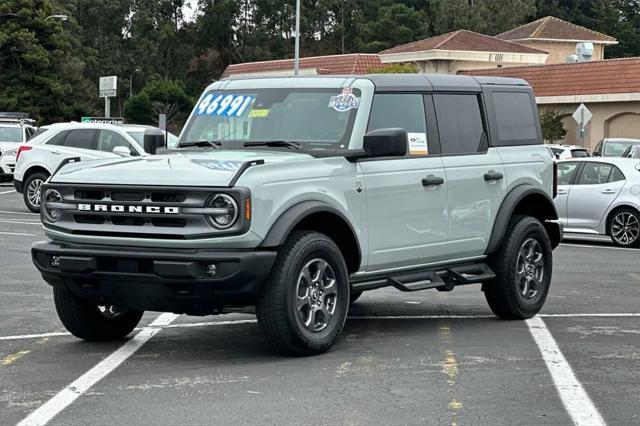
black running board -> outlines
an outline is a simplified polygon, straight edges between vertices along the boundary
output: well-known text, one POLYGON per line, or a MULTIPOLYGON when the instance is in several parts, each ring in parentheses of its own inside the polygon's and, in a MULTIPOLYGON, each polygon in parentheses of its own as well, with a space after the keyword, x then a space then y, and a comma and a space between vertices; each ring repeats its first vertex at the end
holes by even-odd
POLYGON ((352 283, 353 290, 358 291, 363 291, 392 286, 397 289, 404 292, 411 292, 432 289, 436 289, 440 291, 451 291, 455 286, 462 285, 480 283, 491 280, 495 278, 495 273, 491 270, 489 266, 483 263, 458 265, 438 269, 426 270, 410 273, 385 277, 379 277, 370 280, 352 283))

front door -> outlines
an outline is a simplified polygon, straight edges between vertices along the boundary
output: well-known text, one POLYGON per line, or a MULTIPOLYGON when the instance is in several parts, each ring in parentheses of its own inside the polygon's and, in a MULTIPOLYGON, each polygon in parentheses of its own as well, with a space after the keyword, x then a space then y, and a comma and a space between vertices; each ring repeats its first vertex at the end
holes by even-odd
POLYGON ((409 147, 406 157, 397 158, 364 160, 359 163, 366 189, 368 222, 369 248, 370 255, 367 270, 371 272, 432 263, 441 259, 448 240, 447 184, 442 159, 437 156, 430 156, 431 143, 429 136, 436 129, 429 129, 426 121, 423 94, 375 94, 369 124, 369 131, 384 128, 404 128, 409 134, 409 147))
POLYGON ((572 185, 576 179, 575 175, 580 168, 580 163, 576 162, 562 162, 558 164, 557 170, 558 176, 557 175, 558 187, 557 194, 554 199, 554 203, 560 220, 564 227, 568 227, 569 225, 567 205, 569 195, 572 185))
POLYGON ((576 182, 569 191, 567 204, 568 224, 569 228, 587 229, 596 230, 604 218, 605 214, 609 207, 617 197, 625 183, 624 176, 616 166, 608 163, 591 161, 585 163, 576 182))

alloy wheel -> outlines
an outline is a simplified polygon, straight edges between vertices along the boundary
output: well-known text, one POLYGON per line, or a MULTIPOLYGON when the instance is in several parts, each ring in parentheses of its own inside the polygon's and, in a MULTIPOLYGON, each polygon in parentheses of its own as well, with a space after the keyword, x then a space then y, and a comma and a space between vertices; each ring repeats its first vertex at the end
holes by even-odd
POLYGON ((525 300, 530 301, 537 297, 543 286, 543 281, 545 273, 545 264, 543 251, 541 246, 537 240, 533 238, 528 238, 522 244, 518 253, 516 264, 516 282, 520 294, 525 300))
POLYGON ((306 329, 312 332, 319 332, 325 329, 334 315, 338 302, 338 296, 336 276, 331 266, 324 260, 320 258, 316 258, 306 263, 302 269, 297 280, 296 291, 295 309, 298 320, 303 324, 306 329))
POLYGON ((35 207, 39 207, 41 202, 41 187, 43 183, 43 180, 37 178, 30 181, 27 190, 27 197, 30 203, 35 207))
POLYGON ((611 238, 617 243, 621 245, 630 245, 636 242, 640 233, 640 224, 637 217, 630 212, 625 211, 617 214, 613 219, 611 225, 611 238))
POLYGON ((114 305, 107 305, 109 306, 102 305, 97 306, 99 311, 105 318, 110 319, 118 319, 126 313, 126 309, 121 309, 114 305))

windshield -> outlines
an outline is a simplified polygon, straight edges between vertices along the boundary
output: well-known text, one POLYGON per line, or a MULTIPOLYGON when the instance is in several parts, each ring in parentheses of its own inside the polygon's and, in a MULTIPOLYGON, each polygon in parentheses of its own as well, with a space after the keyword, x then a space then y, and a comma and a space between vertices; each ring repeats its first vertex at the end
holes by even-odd
POLYGON ((7 142, 22 143, 22 129, 19 127, 6 127, 0 126, 0 142, 7 142))
POLYGON ((604 154, 606 156, 621 156, 627 148, 631 145, 640 145, 640 141, 620 141, 610 140, 605 143, 604 154))
POLYGON ((270 89, 223 91, 213 91, 206 94, 196 108, 181 137, 180 145, 186 145, 202 142, 221 142, 223 147, 241 147, 245 144, 251 145, 262 142, 279 142, 283 141, 299 143, 303 149, 330 149, 347 148, 351 130, 360 101, 360 90, 347 88, 339 89, 302 89, 278 88, 270 89))

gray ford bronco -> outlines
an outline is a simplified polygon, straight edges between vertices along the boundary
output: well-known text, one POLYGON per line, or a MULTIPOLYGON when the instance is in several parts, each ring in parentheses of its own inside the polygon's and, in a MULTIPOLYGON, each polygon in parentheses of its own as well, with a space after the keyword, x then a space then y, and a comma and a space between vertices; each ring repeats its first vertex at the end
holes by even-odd
POLYGON ((162 150, 162 138, 145 137, 145 150, 155 155, 65 164, 43 187, 42 219, 48 240, 33 245, 32 258, 46 282, 53 286, 55 304, 62 323, 75 336, 92 341, 122 338, 135 328, 145 310, 205 315, 255 309, 260 327, 277 350, 283 354, 306 355, 327 351, 336 341, 345 323, 350 305, 365 291, 391 286, 407 292, 429 289, 448 291, 459 285, 479 283, 493 313, 504 319, 529 319, 540 310, 548 294, 552 273, 552 251, 559 243, 562 232, 553 202, 556 184, 553 161, 543 146, 532 89, 523 80, 459 76, 421 75, 373 75, 363 76, 225 79, 209 86, 198 101, 181 134, 178 150, 162 150))

